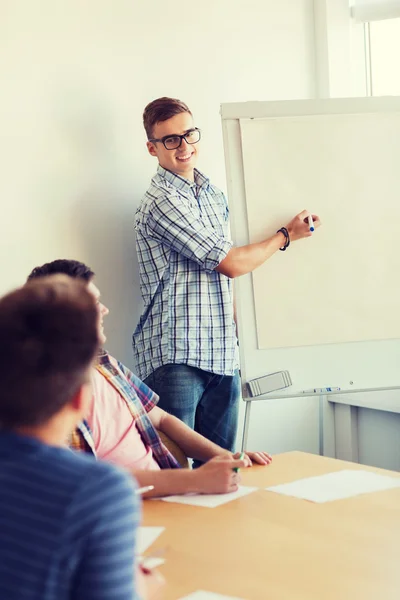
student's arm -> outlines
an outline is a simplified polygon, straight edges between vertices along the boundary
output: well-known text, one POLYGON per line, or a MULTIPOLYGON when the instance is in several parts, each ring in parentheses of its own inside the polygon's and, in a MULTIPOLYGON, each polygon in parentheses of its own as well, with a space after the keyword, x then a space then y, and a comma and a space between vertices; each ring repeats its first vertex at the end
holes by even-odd
MULTIPOLYGON (((234 455, 230 452, 222 448, 191 429, 179 419, 155 406, 149 413, 149 417, 155 427, 164 433, 180 447, 188 457, 203 461, 204 462, 214 457, 231 458, 239 458, 241 453, 239 452, 234 455)), ((259 452, 246 451, 244 458, 246 466, 251 466, 253 462, 263 465, 268 465, 272 460, 271 456, 267 453, 263 451, 259 452)))
POLYGON ((204 462, 217 456, 223 456, 230 459, 232 458, 232 454, 193 430, 179 419, 155 406, 148 414, 153 426, 158 430, 163 432, 181 448, 186 456, 204 462))
POLYGON ((215 494, 237 491, 241 476, 232 469, 239 468, 244 468, 246 464, 245 460, 234 459, 230 454, 230 458, 220 457, 215 457, 197 469, 165 469, 157 471, 152 470, 138 471, 135 470, 132 472, 141 487, 153 485, 154 489, 146 494, 146 497, 152 497, 174 495, 180 495, 188 493, 207 494, 215 494))
POLYGON ((76 600, 140 600, 137 588, 135 563, 136 559, 136 534, 140 519, 140 499, 134 492, 135 486, 131 478, 116 470, 108 468, 103 470, 95 469, 86 477, 79 494, 74 503, 70 513, 72 530, 70 546, 73 551, 75 542, 81 544, 81 554, 75 579, 72 585, 71 596, 76 600))
POLYGON ((197 263, 207 272, 212 272, 226 255, 232 246, 232 243, 210 226, 206 226, 198 215, 197 216, 186 201, 178 196, 171 195, 155 199, 149 211, 146 222, 144 233, 151 239, 156 240, 181 255, 197 263))
MULTIPOLYGON (((231 278, 237 277, 251 272, 265 262, 282 247, 284 246, 286 239, 283 233, 280 232, 263 241, 244 246, 231 248, 224 259, 218 265, 215 270, 231 278)), ((308 211, 304 210, 293 218, 286 227, 288 231, 291 243, 299 239, 312 236, 312 234, 309 230, 309 225, 306 219, 309 213, 308 211)), ((320 218, 316 215, 312 215, 315 227, 320 227, 320 218)))

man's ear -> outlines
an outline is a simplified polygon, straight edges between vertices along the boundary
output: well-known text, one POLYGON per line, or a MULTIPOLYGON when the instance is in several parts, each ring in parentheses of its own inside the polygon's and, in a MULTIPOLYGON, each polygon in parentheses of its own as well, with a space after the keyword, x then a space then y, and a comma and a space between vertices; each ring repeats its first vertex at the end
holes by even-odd
POLYGON ((149 154, 153 156, 157 156, 157 154, 155 146, 152 142, 149 141, 146 143, 149 154))

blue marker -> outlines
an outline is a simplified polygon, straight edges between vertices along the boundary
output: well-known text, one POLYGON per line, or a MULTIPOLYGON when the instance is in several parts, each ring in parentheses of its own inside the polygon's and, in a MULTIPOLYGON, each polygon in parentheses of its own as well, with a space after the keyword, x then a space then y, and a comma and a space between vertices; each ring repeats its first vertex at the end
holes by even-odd
POLYGON ((308 217, 309 227, 310 231, 313 232, 315 230, 313 220, 311 213, 308 217))
POLYGON ((311 394, 315 393, 324 394, 330 392, 335 392, 340 391, 341 387, 327 387, 325 388, 315 388, 307 390, 303 390, 302 393, 305 394, 311 394))

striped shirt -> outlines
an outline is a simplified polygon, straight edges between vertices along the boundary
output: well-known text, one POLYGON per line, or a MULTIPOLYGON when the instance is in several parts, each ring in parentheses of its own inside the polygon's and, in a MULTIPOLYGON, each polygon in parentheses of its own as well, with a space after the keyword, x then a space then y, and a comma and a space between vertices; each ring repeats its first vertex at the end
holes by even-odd
POLYGON ((133 479, 110 465, 98 462, 87 456, 76 454, 68 449, 48 446, 35 439, 8 432, 0 432, 0 599, 9 600, 131 600, 140 598, 135 591, 135 531, 140 521, 140 506, 138 498, 134 493, 133 479))
MULTIPOLYGON (((154 459, 161 468, 180 468, 179 463, 164 445, 161 440, 148 415, 158 401, 158 396, 126 367, 103 350, 99 356, 96 368, 108 382, 121 396, 134 419, 136 426, 145 446, 151 448, 154 459)), ((96 456, 95 445, 90 427, 86 421, 82 421, 71 436, 70 445, 74 450, 84 451, 96 456)))
POLYGON ((233 375, 238 365, 236 331, 233 314, 232 281, 214 269, 226 256, 233 244, 228 240, 228 207, 224 194, 211 184, 203 174, 195 170, 195 181, 191 182, 159 166, 157 172, 136 213, 135 225, 141 289, 144 302, 144 308, 133 336, 133 349, 137 372, 143 380, 158 367, 168 363, 185 364, 220 375, 233 375))

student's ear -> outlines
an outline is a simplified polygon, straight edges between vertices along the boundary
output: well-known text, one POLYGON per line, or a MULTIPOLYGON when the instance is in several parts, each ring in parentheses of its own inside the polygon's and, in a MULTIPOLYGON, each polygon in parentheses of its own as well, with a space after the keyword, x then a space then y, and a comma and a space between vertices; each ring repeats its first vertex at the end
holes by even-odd
POLYGON ((148 141, 146 145, 147 145, 147 147, 149 154, 153 156, 157 156, 157 154, 155 146, 152 142, 148 141))

